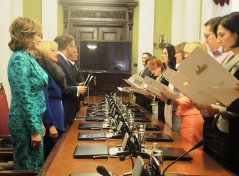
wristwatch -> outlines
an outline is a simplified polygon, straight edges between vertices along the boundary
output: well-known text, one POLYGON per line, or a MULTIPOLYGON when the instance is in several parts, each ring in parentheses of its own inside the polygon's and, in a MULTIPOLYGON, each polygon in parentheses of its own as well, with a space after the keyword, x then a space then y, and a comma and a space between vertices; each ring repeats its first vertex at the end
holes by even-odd
POLYGON ((168 99, 166 103, 168 105, 170 105, 172 100, 170 99, 168 99))

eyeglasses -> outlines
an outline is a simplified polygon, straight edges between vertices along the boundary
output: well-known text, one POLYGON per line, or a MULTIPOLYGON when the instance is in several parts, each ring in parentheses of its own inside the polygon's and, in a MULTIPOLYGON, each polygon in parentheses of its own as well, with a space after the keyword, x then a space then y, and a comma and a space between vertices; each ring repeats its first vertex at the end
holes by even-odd
POLYGON ((210 33, 212 34, 206 34, 208 35, 204 34, 205 39, 208 39, 210 35, 211 37, 211 35, 215 33, 210 33))

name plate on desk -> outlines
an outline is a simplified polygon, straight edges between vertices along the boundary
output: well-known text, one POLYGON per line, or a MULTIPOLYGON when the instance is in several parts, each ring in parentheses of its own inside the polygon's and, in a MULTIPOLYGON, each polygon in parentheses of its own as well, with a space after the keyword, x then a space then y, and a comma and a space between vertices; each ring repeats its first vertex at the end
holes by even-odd
POLYGON ((73 158, 84 158, 101 159, 107 159, 109 155, 108 152, 108 147, 106 145, 102 144, 91 144, 87 145, 84 145, 76 146, 73 156, 75 157, 73 158))

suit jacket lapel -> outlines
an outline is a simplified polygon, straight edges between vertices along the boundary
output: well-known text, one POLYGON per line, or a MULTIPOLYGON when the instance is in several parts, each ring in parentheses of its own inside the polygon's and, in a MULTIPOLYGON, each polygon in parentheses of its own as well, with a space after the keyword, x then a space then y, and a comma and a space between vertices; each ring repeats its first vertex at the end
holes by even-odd
POLYGON ((65 60, 66 59, 62 57, 64 56, 58 55, 60 56, 59 59, 61 59, 64 64, 64 66, 65 66, 67 71, 69 74, 71 78, 73 83, 76 83, 75 80, 72 68, 71 67, 69 62, 65 60))
POLYGON ((147 74, 148 77, 149 73, 148 75, 149 71, 149 68, 147 66, 142 72, 142 74, 140 76, 144 78, 147 74))

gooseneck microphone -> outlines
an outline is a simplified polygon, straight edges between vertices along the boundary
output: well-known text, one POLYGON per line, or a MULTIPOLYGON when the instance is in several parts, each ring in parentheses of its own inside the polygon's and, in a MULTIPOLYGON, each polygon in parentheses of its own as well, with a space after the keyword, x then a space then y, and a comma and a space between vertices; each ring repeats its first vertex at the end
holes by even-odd
POLYGON ((202 146, 204 144, 204 140, 201 140, 199 141, 189 150, 179 157, 166 167, 161 175, 162 176, 164 176, 167 169, 176 162, 184 156, 193 150, 197 148, 202 146))
MULTIPOLYGON (((120 155, 120 158, 119 156, 120 161, 125 161, 125 160, 127 156, 124 155, 120 155)), ((132 170, 134 167, 134 162, 132 158, 132 154, 128 155, 128 156, 131 160, 132 164, 132 170)))
POLYGON ((97 171, 97 172, 103 176, 111 176, 109 172, 108 172, 104 166, 100 165, 99 166, 98 165, 96 169, 97 171))

